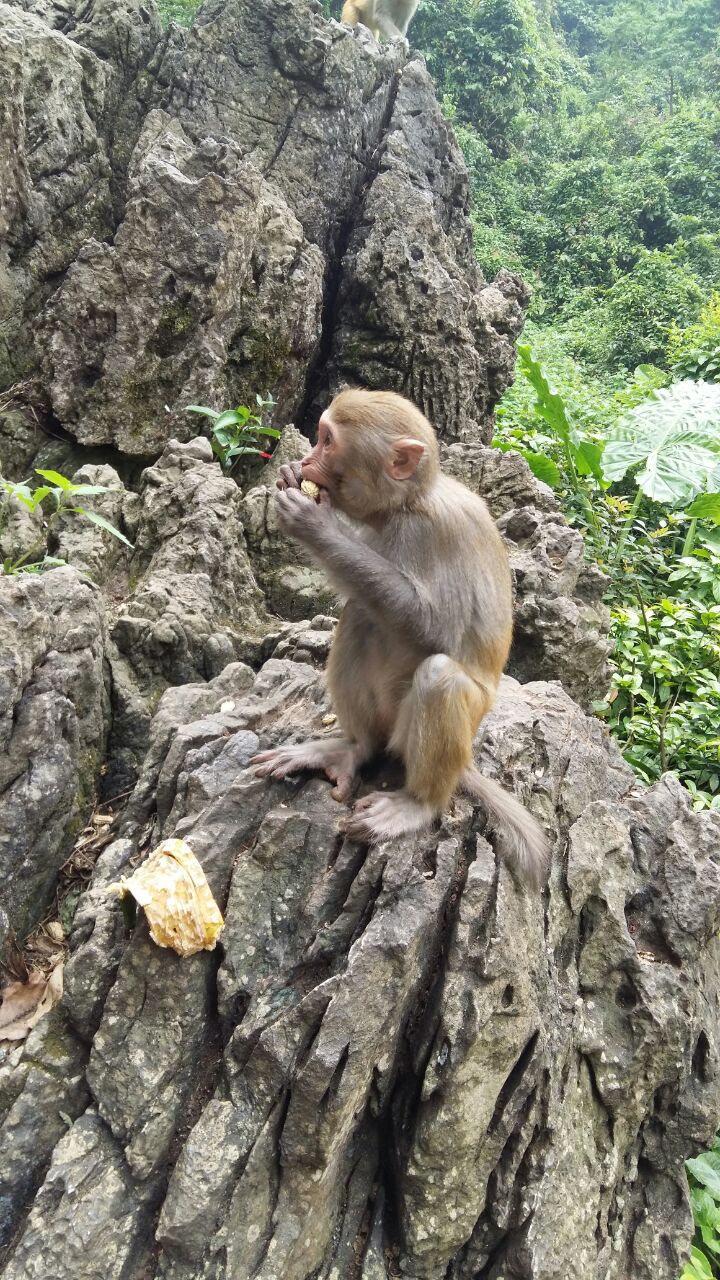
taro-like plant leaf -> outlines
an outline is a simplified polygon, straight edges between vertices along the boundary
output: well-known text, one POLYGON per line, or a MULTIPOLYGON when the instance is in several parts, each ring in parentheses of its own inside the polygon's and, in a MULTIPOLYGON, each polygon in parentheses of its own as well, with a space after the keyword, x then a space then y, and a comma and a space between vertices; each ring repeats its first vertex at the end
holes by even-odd
POLYGON ((703 1188, 692 1187, 690 1192, 694 1221, 701 1234, 705 1248, 720 1256, 720 1207, 710 1192, 703 1188))
POLYGON ((681 1274, 680 1280, 714 1280, 712 1269, 708 1260, 701 1250, 692 1245, 690 1260, 685 1265, 681 1274))
POLYGON ((601 461, 605 444, 599 444, 586 440, 580 442, 574 454, 576 467, 580 475, 591 475, 602 484, 607 487, 603 474, 601 461))
POLYGON ((698 495, 687 509, 687 514, 694 518, 710 519, 714 524, 720 525, 720 493, 706 493, 698 495))
POLYGON ((602 457, 602 468, 607 482, 621 480, 630 468, 642 465, 634 478, 642 492, 651 499, 676 505, 687 501, 704 488, 717 465, 720 452, 720 385, 684 380, 666 389, 659 389, 652 397, 633 408, 610 432, 602 457))
POLYGON ((81 515, 88 520, 111 534, 133 550, 133 544, 109 521, 101 515, 80 507, 74 509, 81 515))
POLYGON ((279 429, 258 425, 252 428, 254 433, 278 439, 280 438, 282 433, 279 429))
POLYGON ((521 449, 516 451, 521 453, 536 478, 556 489, 562 486, 562 477, 558 466, 555 461, 542 454, 528 450, 521 449))
POLYGON ((708 1190, 713 1197, 720 1202, 720 1152, 711 1150, 686 1161, 686 1168, 699 1183, 708 1190))

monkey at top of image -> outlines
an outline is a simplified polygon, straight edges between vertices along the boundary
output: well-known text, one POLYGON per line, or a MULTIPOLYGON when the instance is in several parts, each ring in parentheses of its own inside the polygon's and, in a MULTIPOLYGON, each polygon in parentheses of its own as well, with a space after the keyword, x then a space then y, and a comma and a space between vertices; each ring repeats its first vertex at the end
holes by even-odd
POLYGON ((388 41, 406 39, 407 30, 417 8, 418 0, 345 0, 341 15, 341 21, 350 25, 361 23, 368 28, 378 41, 382 35, 388 41))
POLYGON ((479 773, 473 762, 472 744, 481 721, 492 706, 510 648, 512 628, 511 573, 506 549, 484 501, 440 469, 436 434, 417 406, 393 392, 348 390, 338 394, 320 418, 316 445, 304 459, 279 468, 276 497, 279 527, 304 545, 346 601, 331 646, 327 674, 330 693, 342 735, 263 751, 253 759, 257 775, 279 778, 307 769, 323 770, 333 783, 332 797, 343 803, 351 797, 361 766, 382 750, 400 757, 405 767, 405 787, 397 792, 374 792, 361 798, 341 825, 350 838, 365 842, 385 841, 429 826, 444 810, 457 789, 479 800, 504 842, 515 871, 534 886, 542 886, 547 876, 549 852, 543 830, 515 797, 479 773), (320 487, 317 499, 300 491, 303 480, 320 487))

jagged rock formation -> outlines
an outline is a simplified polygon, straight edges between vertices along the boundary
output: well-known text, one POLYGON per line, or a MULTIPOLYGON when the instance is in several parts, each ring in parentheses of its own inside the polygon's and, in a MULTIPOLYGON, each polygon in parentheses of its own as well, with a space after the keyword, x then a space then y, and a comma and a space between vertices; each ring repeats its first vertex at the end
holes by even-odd
POLYGON ((0 388, 0 470, 13 481, 47 465, 106 491, 83 501, 129 537, 131 550, 97 525, 61 518, 52 528, 0 491, 0 557, 18 558, 35 544, 68 564, 39 576, 0 576, 0 928, 21 938, 54 911, 60 871, 97 793, 118 797, 113 840, 102 851, 73 918, 64 998, 19 1047, 0 1046, 0 1274, 8 1280, 396 1280, 675 1280, 691 1229, 681 1161, 712 1134, 720 1107, 716 1070, 720 816, 691 813, 686 793, 672 779, 641 789, 598 724, 579 708, 605 688, 608 647, 602 576, 583 560, 581 540, 519 458, 486 449, 494 403, 510 379, 527 291, 515 275, 485 283, 472 261, 465 171, 421 61, 327 20, 314 0, 208 0, 190 32, 164 32, 146 0, 28 0, 0 7, 0 388), (321 676, 338 602, 278 532, 270 495, 278 465, 304 450, 319 408, 344 380, 397 388, 416 399, 439 426, 446 467, 485 496, 508 541, 518 597, 511 675, 476 747, 482 767, 514 788, 547 827, 555 854, 548 893, 532 899, 513 883, 479 813, 459 799, 436 832, 371 851, 342 840, 327 784, 314 778, 267 786, 247 768, 254 750, 288 737, 332 730, 321 676), (143 923, 130 934, 111 886, 164 836, 189 840, 227 917, 218 949, 184 960, 153 945, 143 923), (293 421, 269 464, 230 480, 183 409, 190 400, 226 406, 270 389, 280 422, 293 421))

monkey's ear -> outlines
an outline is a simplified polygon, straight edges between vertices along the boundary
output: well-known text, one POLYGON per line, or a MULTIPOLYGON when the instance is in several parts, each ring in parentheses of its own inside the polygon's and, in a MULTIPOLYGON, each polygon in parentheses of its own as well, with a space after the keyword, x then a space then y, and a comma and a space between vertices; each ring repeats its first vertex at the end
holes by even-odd
POLYGON ((392 454, 386 465, 386 469, 391 478, 398 480, 404 480, 409 478, 414 474, 425 451, 425 444, 413 438, 403 438, 394 443, 392 454))

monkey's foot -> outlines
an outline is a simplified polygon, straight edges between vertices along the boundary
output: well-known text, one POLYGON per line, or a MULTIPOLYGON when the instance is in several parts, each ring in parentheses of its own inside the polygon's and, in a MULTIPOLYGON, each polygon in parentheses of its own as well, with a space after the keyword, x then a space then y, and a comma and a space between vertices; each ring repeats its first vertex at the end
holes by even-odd
POLYGON ((304 770, 322 770, 335 785, 331 793, 334 799, 344 802, 351 793, 359 767, 367 756, 359 747, 342 738, 334 738, 289 745, 257 754, 249 762, 255 766, 255 776, 281 779, 304 770))
POLYGON ((358 801, 352 814, 339 825, 348 837, 359 842, 374 843, 396 838, 402 835, 420 830, 430 825, 436 816, 436 810, 431 806, 417 801, 405 791, 373 792, 358 801))

